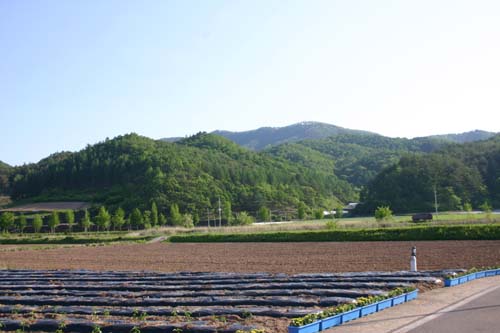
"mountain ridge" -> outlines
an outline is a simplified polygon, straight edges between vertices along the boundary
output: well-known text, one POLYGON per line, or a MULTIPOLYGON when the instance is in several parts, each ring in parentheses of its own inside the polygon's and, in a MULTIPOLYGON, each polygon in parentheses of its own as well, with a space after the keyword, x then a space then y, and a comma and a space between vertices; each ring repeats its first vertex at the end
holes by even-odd
MULTIPOLYGON (((331 124, 320 122, 308 121, 297 123, 281 127, 270 127, 268 126, 246 131, 215 130, 209 133, 222 136, 233 141, 241 146, 258 151, 277 145, 308 140, 323 139, 334 136, 349 134, 347 135, 376 136, 387 137, 374 132, 346 128, 331 124)), ((460 133, 439 134, 408 139, 406 140, 415 140, 430 139, 441 140, 446 142, 463 143, 485 140, 492 137, 498 133, 476 130, 460 133)), ((172 142, 176 142, 184 138, 178 137, 172 137, 170 138, 162 138, 161 141, 172 142)), ((393 139, 407 139, 405 138, 390 138, 393 139)))

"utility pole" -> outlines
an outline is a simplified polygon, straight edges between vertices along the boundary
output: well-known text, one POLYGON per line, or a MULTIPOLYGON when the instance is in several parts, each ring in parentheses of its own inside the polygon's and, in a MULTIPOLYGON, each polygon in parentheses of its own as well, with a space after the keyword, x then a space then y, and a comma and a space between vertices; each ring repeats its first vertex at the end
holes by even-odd
POLYGON ((221 206, 220 197, 218 198, 218 202, 219 208, 218 206, 219 218, 219 227, 221 227, 221 206))

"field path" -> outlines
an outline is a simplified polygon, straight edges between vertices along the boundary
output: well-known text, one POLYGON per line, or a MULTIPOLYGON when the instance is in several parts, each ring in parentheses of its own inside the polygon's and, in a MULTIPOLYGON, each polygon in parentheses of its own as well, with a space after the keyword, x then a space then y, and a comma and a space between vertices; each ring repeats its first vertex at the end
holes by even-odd
POLYGON ((500 265, 500 241, 426 241, 422 242, 341 242, 303 243, 178 243, 131 244, 45 249, 33 249, 25 248, 21 251, 0 251, 0 267, 14 269, 81 269, 104 270, 150 270, 168 272, 182 271, 227 272, 261 272, 294 274, 299 273, 361 271, 381 271, 408 270, 411 248, 414 244, 417 248, 418 268, 424 270, 479 267, 483 266, 500 265))

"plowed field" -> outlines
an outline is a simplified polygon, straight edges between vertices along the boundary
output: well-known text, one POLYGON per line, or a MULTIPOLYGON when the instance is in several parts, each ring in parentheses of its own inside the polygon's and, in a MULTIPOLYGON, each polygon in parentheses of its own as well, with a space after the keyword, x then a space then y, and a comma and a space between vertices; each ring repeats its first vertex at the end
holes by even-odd
POLYGON ((15 269, 80 269, 103 270, 149 270, 167 272, 190 271, 221 272, 262 272, 295 274, 300 273, 408 270, 412 245, 417 246, 418 269, 430 270, 454 268, 465 268, 496 265, 500 265, 500 241, 428 241, 424 242, 355 242, 343 243, 339 242, 311 243, 217 243, 207 244, 199 243, 171 244, 165 243, 116 245, 92 247, 80 247, 45 249, 31 249, 27 247, 17 246, 23 251, 0 251, 0 267, 15 269))

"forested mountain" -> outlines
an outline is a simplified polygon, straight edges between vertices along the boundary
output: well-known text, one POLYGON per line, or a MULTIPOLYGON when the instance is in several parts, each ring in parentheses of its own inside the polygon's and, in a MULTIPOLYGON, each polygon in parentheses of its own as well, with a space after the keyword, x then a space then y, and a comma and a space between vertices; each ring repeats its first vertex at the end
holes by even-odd
POLYGON ((372 134, 368 132, 348 129, 324 123, 316 122, 303 122, 284 127, 264 127, 254 130, 241 132, 217 131, 212 133, 228 138, 240 145, 253 150, 261 150, 272 145, 276 145, 310 139, 318 139, 341 134, 372 134))
POLYGON ((436 191, 440 210, 452 210, 459 209, 466 203, 470 203, 475 208, 487 201, 495 207, 500 206, 500 135, 496 135, 490 139, 471 143, 449 145, 438 151, 424 155, 409 155, 402 158, 396 164, 385 169, 379 174, 375 178, 362 193, 361 199, 365 204, 359 208, 366 212, 372 212, 377 206, 388 205, 396 212, 421 211, 434 211, 434 188, 436 191))
MULTIPOLYGON (((211 133, 225 137, 242 146, 254 150, 260 150, 287 143, 309 140, 323 139, 334 136, 343 135, 350 139, 356 136, 363 136, 368 135, 363 144, 372 139, 376 135, 388 142, 392 139, 371 132, 349 129, 329 124, 317 122, 304 122, 282 127, 264 127, 254 130, 239 132, 234 132, 222 130, 218 130, 211 133)), ((456 134, 447 134, 416 138, 412 139, 413 142, 440 141, 451 143, 464 143, 485 140, 495 135, 496 133, 478 130, 456 134)), ((181 136, 161 139, 163 141, 174 142, 182 140, 181 136)), ((394 141, 400 143, 406 139, 394 138, 394 141)), ((375 140, 373 147, 381 141, 375 140)), ((355 140, 352 144, 359 144, 355 140)))
POLYGON ((428 137, 431 138, 440 139, 451 142, 458 143, 462 143, 473 142, 477 141, 486 140, 496 135, 496 133, 479 130, 474 130, 476 131, 471 131, 458 134, 453 134, 435 135, 428 137))
POLYGON ((348 183, 337 179, 331 169, 321 169, 309 168, 282 158, 247 150, 224 138, 206 133, 201 133, 174 143, 157 141, 134 134, 122 136, 93 145, 75 153, 64 152, 52 155, 38 163, 16 167, 10 178, 13 200, 26 198, 48 200, 87 200, 113 207, 121 206, 127 209, 148 207, 151 201, 155 201, 160 209, 165 211, 174 203, 180 206, 182 212, 188 212, 196 216, 204 216, 208 208, 214 208, 220 197, 223 204, 230 202, 234 210, 254 212, 264 206, 276 210, 295 210, 300 203, 312 208, 320 207, 331 208, 339 201, 344 202, 355 198, 356 194, 348 183))
MULTIPOLYGON (((349 182, 358 188, 367 184, 383 169, 395 163, 404 155, 408 153, 427 153, 447 145, 443 140, 424 138, 415 139, 391 138, 374 134, 369 135, 343 134, 322 139, 300 141, 293 145, 283 145, 270 148, 264 151, 274 156, 293 157, 288 159, 292 161, 299 160, 295 155, 303 155, 302 160, 313 160, 311 151, 321 154, 322 162, 315 164, 328 165, 324 159, 330 159, 334 164, 335 174, 340 178, 349 182), (291 154, 289 150, 294 150, 296 154, 291 154), (308 152, 303 151, 305 147, 309 148, 308 152)), ((319 158, 316 154, 315 159, 319 158)))
POLYGON ((0 195, 5 194, 7 193, 8 187, 8 178, 11 171, 12 171, 12 167, 4 162, 0 161, 0 195))

